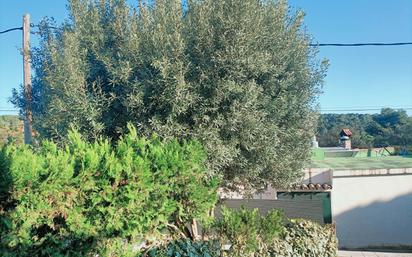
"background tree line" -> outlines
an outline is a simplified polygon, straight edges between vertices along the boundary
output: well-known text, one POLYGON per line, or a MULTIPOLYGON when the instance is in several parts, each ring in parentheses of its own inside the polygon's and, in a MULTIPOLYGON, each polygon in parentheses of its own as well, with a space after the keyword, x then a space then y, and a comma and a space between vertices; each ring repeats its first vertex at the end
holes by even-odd
POLYGON ((388 108, 383 108, 379 114, 322 114, 319 119, 317 133, 317 137, 320 146, 338 146, 338 135, 342 128, 349 128, 353 132, 352 141, 352 146, 360 148, 393 146, 408 147, 412 146, 412 117, 408 116, 405 110, 396 110, 388 108))
POLYGON ((19 118, 18 116, 14 115, 0 115, 0 146, 6 143, 11 140, 15 140, 18 143, 22 143, 23 136, 23 123, 19 118))

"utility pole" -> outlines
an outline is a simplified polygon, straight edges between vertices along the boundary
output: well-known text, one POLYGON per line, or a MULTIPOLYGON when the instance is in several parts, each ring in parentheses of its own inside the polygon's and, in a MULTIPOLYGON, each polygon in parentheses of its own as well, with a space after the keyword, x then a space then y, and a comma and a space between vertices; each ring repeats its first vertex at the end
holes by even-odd
POLYGON ((32 140, 32 110, 31 106, 32 98, 32 90, 30 68, 30 18, 29 14, 24 14, 23 19, 23 25, 22 29, 23 33, 23 78, 24 90, 25 104, 24 109, 25 107, 24 113, 25 117, 24 118, 24 144, 31 144, 32 140))

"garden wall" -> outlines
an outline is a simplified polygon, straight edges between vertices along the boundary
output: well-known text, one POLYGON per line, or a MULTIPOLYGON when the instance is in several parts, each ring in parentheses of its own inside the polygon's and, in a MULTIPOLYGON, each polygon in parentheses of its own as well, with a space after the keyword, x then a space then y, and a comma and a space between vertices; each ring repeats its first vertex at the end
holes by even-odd
POLYGON ((334 171, 333 176, 332 205, 332 211, 333 219, 336 225, 340 248, 351 248, 380 247, 408 245, 412 247, 412 169, 386 169, 384 170, 340 171, 334 171))

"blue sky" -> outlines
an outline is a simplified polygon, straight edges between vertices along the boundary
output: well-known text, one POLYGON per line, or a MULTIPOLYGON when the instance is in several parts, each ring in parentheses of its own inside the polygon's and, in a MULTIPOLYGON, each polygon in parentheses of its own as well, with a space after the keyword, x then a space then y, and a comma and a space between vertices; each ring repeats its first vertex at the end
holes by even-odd
MULTIPOLYGON (((362 107, 412 107, 412 46, 397 46, 393 47, 321 47, 318 58, 327 58, 330 62, 330 66, 322 94, 319 98, 319 102, 322 109, 350 109, 362 107)), ((313 35, 315 42, 324 43, 388 42, 412 42, 412 0, 348 0, 342 1, 320 0, 289 0, 290 5, 294 8, 304 10, 306 14, 305 21, 308 32, 313 35)), ((13 27, 20 27, 23 13, 30 13, 32 23, 36 23, 44 16, 54 17, 59 23, 67 18, 66 0, 0 0, 0 31, 13 27)), ((21 31, 15 31, 0 35, 0 109, 13 109, 12 105, 7 101, 11 94, 11 89, 19 86, 22 82, 22 58, 19 51, 21 44, 21 31)), ((37 44, 36 36, 32 34, 31 38, 33 47, 37 44)), ((412 108, 407 112, 412 116, 412 108)))

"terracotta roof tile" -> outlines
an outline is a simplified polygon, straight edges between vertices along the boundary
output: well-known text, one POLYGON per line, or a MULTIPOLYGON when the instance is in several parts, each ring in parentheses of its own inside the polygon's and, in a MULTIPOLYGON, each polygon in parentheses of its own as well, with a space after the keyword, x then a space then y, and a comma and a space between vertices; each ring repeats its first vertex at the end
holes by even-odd
POLYGON ((318 184, 311 183, 307 183, 309 184, 299 184, 295 185, 291 191, 320 191, 331 190, 332 188, 332 186, 331 185, 326 183, 322 184, 316 183, 318 184))
POLYGON ((342 135, 343 134, 350 137, 351 135, 352 137, 352 133, 350 129, 346 128, 342 129, 342 130, 340 134, 342 135))

